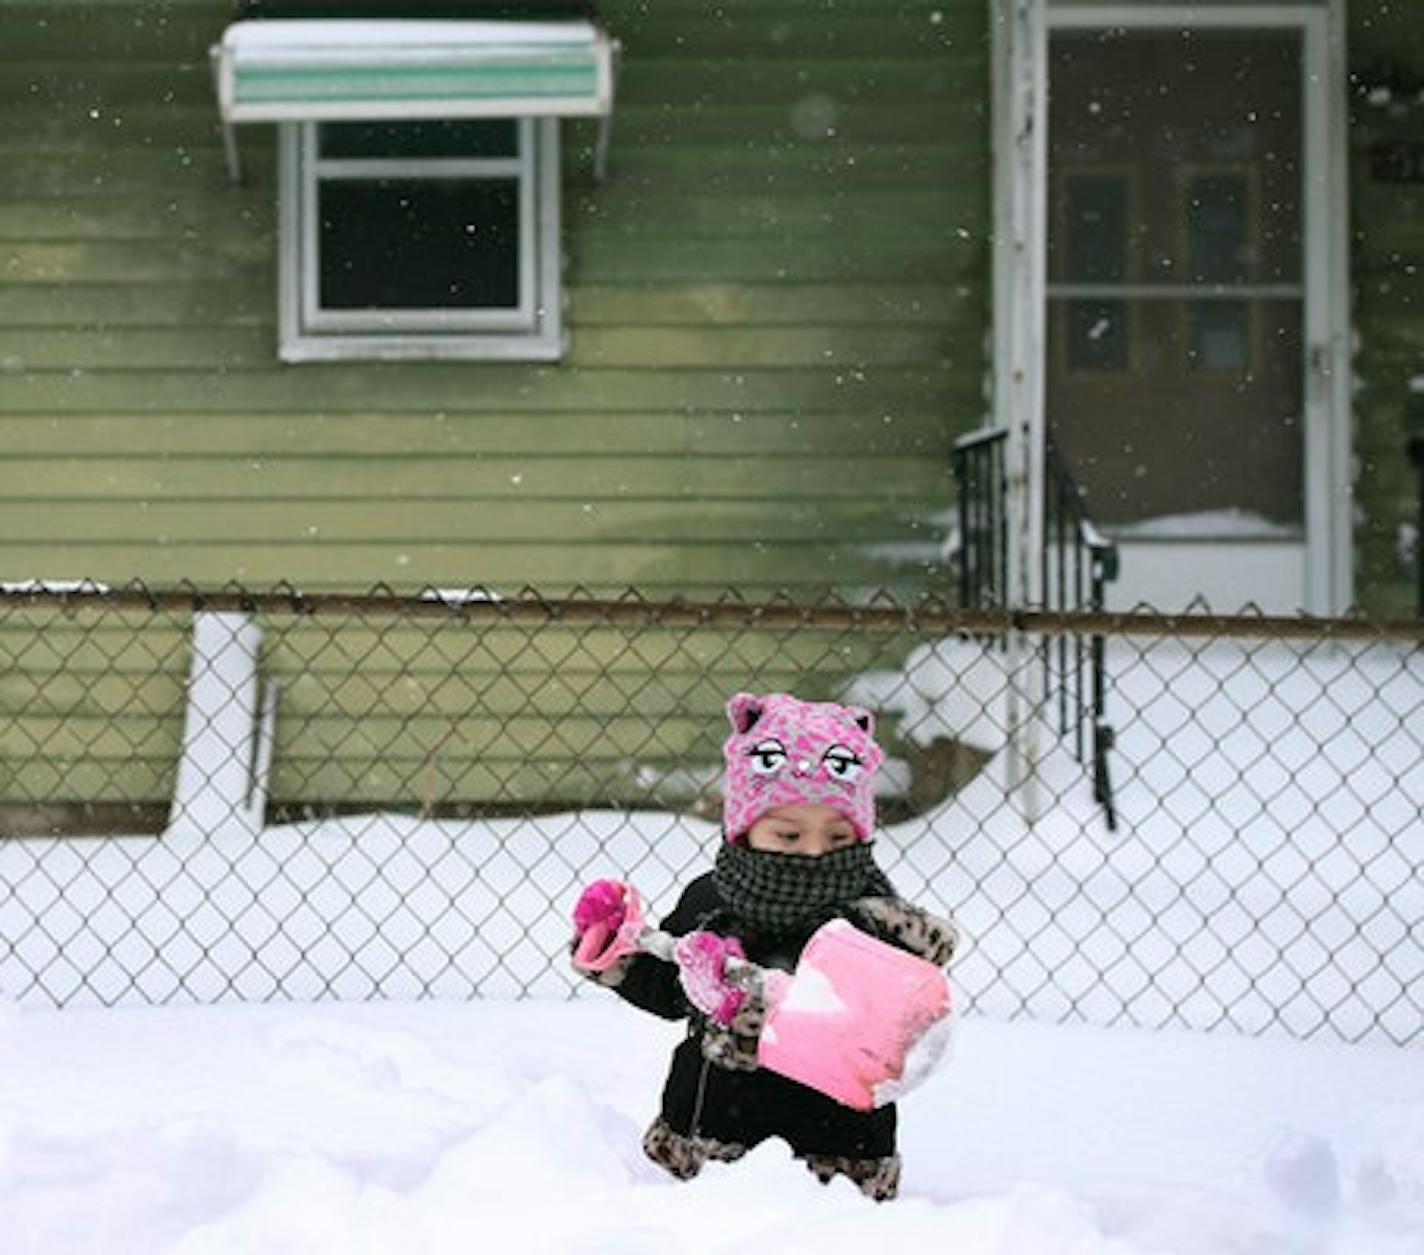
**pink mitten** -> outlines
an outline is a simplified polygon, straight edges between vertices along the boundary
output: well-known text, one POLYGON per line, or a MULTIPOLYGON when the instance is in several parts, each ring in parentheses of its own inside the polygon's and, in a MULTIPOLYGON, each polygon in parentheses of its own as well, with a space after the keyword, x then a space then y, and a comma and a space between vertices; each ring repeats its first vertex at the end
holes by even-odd
POLYGON ((576 943, 573 958, 574 965, 585 972, 604 972, 623 956, 637 951, 639 934, 644 926, 643 908, 639 895, 629 884, 602 878, 586 887, 576 903, 573 914, 576 943))
POLYGON ((745 961, 744 948, 736 938, 724 938, 708 931, 697 931, 680 938, 673 949, 680 982, 690 1002, 715 1021, 724 1026, 730 1024, 747 995, 745 990, 732 985, 727 979, 726 962, 729 957, 745 961))

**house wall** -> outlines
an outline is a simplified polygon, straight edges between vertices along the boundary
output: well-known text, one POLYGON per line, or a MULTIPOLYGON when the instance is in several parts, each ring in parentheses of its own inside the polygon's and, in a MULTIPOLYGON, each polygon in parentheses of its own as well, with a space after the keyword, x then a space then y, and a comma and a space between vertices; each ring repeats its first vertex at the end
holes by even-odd
MULTIPOLYGON (((608 182, 591 180, 593 124, 565 124, 564 226, 571 349, 561 365, 450 363, 283 365, 276 360, 275 128, 240 130, 247 185, 228 185, 206 51, 234 10, 220 0, 8 2, 0 72, 0 579, 77 579, 364 590, 374 585, 617 590, 633 583, 649 596, 891 586, 903 593, 945 587, 937 557, 950 498, 949 441, 983 414, 989 176, 986 5, 775 0, 715 9, 689 0, 609 0, 600 8, 624 47, 608 182)), ((858 644, 708 643, 705 668, 657 663, 657 645, 598 647, 576 664, 580 700, 607 707, 596 753, 567 726, 569 693, 519 638, 386 622, 297 631, 268 626, 262 673, 282 683, 272 795, 278 805, 612 800, 633 760, 676 766, 691 737, 714 749, 724 693, 748 684, 834 684, 828 662, 866 666, 858 644), (629 670, 657 665, 667 717, 650 743, 646 693, 627 728, 629 670)), ((0 624, 0 833, 28 827, 162 824, 182 735, 188 628, 184 617, 9 610, 0 624)))
MULTIPOLYGON (((205 54, 231 12, 220 0, 11 1, 0 66, 0 576, 265 586, 284 579, 309 590, 444 585, 640 587, 649 594, 891 585, 902 591, 945 586, 935 555, 949 504, 948 443, 983 412, 989 179, 987 4, 795 0, 713 8, 684 0, 607 0, 603 16, 625 45, 609 182, 591 182, 591 125, 567 126, 565 218, 571 354, 560 366, 455 364, 281 365, 276 360, 273 129, 245 128, 246 187, 228 186, 205 54)), ((187 666, 185 624, 111 615, 100 624, 13 614, 0 627, 0 801, 163 805, 171 791, 187 666)), ((271 636, 263 668, 284 681, 273 798, 380 803, 406 788, 380 769, 442 752, 440 799, 469 799, 499 785, 473 783, 494 749, 484 722, 528 710, 539 678, 480 705, 462 685, 437 692, 450 650, 409 628, 354 655, 319 633, 271 636), (347 735, 333 712, 369 712, 375 693, 404 740, 347 735)), ((1358 90, 1352 98, 1351 196, 1357 330, 1358 596, 1373 613, 1405 613, 1414 587, 1398 541, 1418 512, 1403 448, 1405 381, 1421 371, 1420 272, 1424 250, 1419 184, 1383 182, 1369 172, 1374 142, 1417 136, 1420 104, 1358 90)), ((1378 61, 1419 78, 1424 12, 1384 0, 1354 0, 1349 9, 1352 73, 1364 89, 1378 61)), ((745 676, 673 676, 674 708, 714 714, 718 696, 745 676)), ((488 678, 508 677, 513 662, 491 646, 488 678)), ((731 665, 768 668, 769 647, 731 665)), ((553 699, 531 712, 558 724, 553 699)))
POLYGON ((639 587, 648 594, 866 586, 943 587, 938 516, 949 508, 948 440, 981 418, 987 262, 987 6, 913 0, 893 7, 794 0, 712 8, 687 0, 608 0, 602 17, 625 46, 607 184, 591 180, 592 123, 565 124, 565 233, 571 350, 561 365, 450 363, 283 365, 276 360, 275 127, 241 128, 247 186, 228 186, 206 56, 232 11, 218 0, 21 3, 8 4, 0 67, 0 437, 0 578, 79 578, 363 589, 373 586, 639 587))
MULTIPOLYGON (((576 583, 696 595, 722 588, 941 587, 948 441, 981 417, 987 299, 987 4, 823 5, 805 0, 710 10, 689 0, 604 3, 604 18, 626 45, 608 184, 590 179, 591 124, 566 124, 566 231, 571 354, 561 366, 457 364, 279 365, 275 355, 274 127, 243 128, 248 185, 227 186, 205 52, 232 12, 221 0, 112 0, 64 3, 11 2, 0 57, 0 522, 0 577, 298 584, 311 589, 531 583, 554 593, 576 583)), ((1403 613, 1413 600, 1406 531, 1417 522, 1416 479, 1404 456, 1406 380, 1420 372, 1421 184, 1384 182, 1370 173, 1375 145, 1417 134, 1424 60, 1424 11, 1383 0, 1348 5, 1357 392, 1357 598, 1374 613, 1403 613), (1387 102, 1370 87, 1393 81, 1387 102)))
POLYGON ((1409 540, 1420 519, 1418 475, 1406 458, 1408 383, 1424 373, 1424 170, 1409 181, 1392 181, 1373 168, 1380 146, 1398 142, 1420 145, 1424 135, 1424 8, 1378 0, 1354 0, 1349 10, 1351 86, 1351 210, 1357 391, 1355 401, 1357 594, 1363 609, 1377 616, 1392 617, 1418 614, 1415 558, 1409 540))

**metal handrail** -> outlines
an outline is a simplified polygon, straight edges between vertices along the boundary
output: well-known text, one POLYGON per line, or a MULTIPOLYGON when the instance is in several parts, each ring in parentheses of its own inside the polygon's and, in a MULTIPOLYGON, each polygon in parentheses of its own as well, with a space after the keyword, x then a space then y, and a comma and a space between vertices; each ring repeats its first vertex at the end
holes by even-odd
POLYGON ((1005 460, 1007 429, 987 427, 956 439, 952 451, 952 466, 957 488, 959 529, 958 546, 959 597, 961 606, 984 609, 1008 606, 1008 577, 1007 486, 1005 460))
MULTIPOLYGON (((959 438, 953 446, 952 463, 958 494, 958 572, 961 605, 978 609, 1003 607, 1009 604, 1006 449, 1007 429, 989 427, 959 438)), ((1118 547, 1097 529, 1085 507, 1082 492, 1052 438, 1046 440, 1043 541, 1039 555, 1043 610, 1052 613, 1101 612, 1105 607, 1105 585, 1119 575, 1118 547)), ((1108 759, 1115 735, 1106 718, 1105 637, 1101 634, 1064 633, 1042 643, 1047 697, 1057 705, 1059 736, 1072 737, 1074 753, 1081 763, 1091 764, 1094 798, 1103 807, 1109 830, 1117 828, 1108 759), (1092 746, 1084 744, 1090 729, 1092 746)))
MULTIPOLYGON (((1104 609, 1106 584, 1119 576, 1120 561, 1117 546, 1099 531, 1087 511, 1080 488, 1050 435, 1045 444, 1044 541, 1040 557, 1044 606, 1046 610, 1099 612, 1104 609)), ((1109 831, 1116 829, 1116 814, 1107 755, 1114 743, 1114 731, 1106 719, 1106 681, 1105 636, 1095 632, 1084 641, 1083 635, 1062 636, 1044 645, 1049 691, 1057 696, 1060 735, 1073 734, 1076 758, 1085 763, 1085 730, 1091 728, 1091 760, 1095 801, 1103 806, 1109 831), (1053 667, 1053 652, 1057 653, 1057 675, 1053 667)))

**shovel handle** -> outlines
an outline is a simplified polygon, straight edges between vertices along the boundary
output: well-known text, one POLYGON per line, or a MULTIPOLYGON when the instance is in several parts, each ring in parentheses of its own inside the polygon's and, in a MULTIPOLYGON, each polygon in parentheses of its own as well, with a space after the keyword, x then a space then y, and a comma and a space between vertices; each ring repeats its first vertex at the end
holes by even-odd
MULTIPOLYGON (((679 938, 663 930, 649 927, 642 930, 638 936, 638 947, 643 951, 666 961, 675 962, 674 948, 679 938)), ((732 977, 754 966, 748 961, 729 956, 725 961, 725 970, 732 977)))
POLYGON ((674 961, 674 946, 677 938, 663 930, 649 927, 642 929, 637 938, 639 949, 658 958, 668 961, 674 961))

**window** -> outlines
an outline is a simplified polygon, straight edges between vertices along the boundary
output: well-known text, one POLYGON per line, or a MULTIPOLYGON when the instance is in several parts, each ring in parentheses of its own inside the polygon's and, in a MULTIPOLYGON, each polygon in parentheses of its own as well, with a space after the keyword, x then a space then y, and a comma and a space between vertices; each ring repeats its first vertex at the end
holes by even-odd
POLYGON ((554 118, 500 117, 452 119, 284 122, 280 185, 281 355, 286 360, 394 358, 556 359, 562 352, 560 269, 558 121, 554 118))
MULTIPOLYGON (((1190 175, 1183 210, 1188 277, 1194 285, 1237 288, 1256 279, 1252 238, 1261 230, 1255 225, 1247 174, 1231 171, 1190 175)), ((1241 374, 1251 369, 1251 308, 1247 301, 1235 299, 1192 300, 1186 303, 1188 364, 1196 370, 1241 374)))
POLYGON ((1061 231, 1064 254, 1059 264, 1063 286, 1072 286, 1078 294, 1062 303, 1063 333, 1069 371, 1121 372, 1129 367, 1131 346, 1127 302, 1111 293, 1128 279, 1129 213, 1129 180, 1117 173, 1083 173, 1064 176, 1061 231))
POLYGON ((361 20, 334 16, 331 0, 242 1, 259 19, 231 23, 212 52, 226 158, 232 179, 242 178, 235 126, 251 122, 279 124, 280 355, 287 361, 375 358, 557 359, 562 353, 559 118, 592 117, 600 119, 594 174, 601 178, 606 163, 617 44, 586 14, 586 0, 531 0, 530 21, 502 12, 512 6, 475 0, 468 7, 421 3, 379 4, 361 20))

